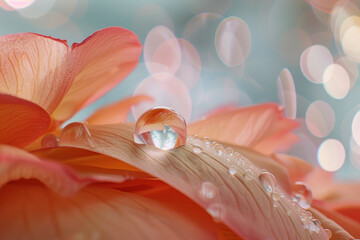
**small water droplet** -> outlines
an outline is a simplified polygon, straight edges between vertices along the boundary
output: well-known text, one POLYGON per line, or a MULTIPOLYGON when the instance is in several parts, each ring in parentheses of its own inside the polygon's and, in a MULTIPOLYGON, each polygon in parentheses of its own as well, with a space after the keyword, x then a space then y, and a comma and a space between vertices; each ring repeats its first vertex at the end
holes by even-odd
POLYGON ((266 171, 264 171, 260 174, 259 179, 264 188, 270 193, 272 193, 276 186, 277 186, 277 182, 274 176, 270 173, 266 171))
POLYGON ((238 170, 235 166, 231 166, 229 169, 229 173, 232 175, 235 175, 238 171, 238 170))
POLYGON ((223 155, 225 150, 223 146, 220 144, 216 143, 213 147, 215 151, 218 156, 222 156, 223 155))
POLYGON ((186 127, 186 123, 183 117, 179 114, 173 109, 165 107, 156 107, 146 112, 139 117, 135 124, 134 139, 135 142, 139 142, 139 140, 144 144, 151 145, 163 150, 168 150, 185 144, 187 135, 186 127))
POLYGON ((253 180, 254 176, 254 174, 252 170, 253 169, 247 168, 249 169, 245 169, 245 171, 243 175, 245 179, 249 181, 253 180))
POLYGON ((295 184, 293 186, 293 201, 297 202, 301 208, 302 207, 304 209, 309 209, 311 205, 312 199, 312 194, 311 190, 305 183, 301 182, 295 182, 295 184))
POLYGON ((331 230, 327 229, 324 229, 325 232, 329 240, 332 236, 332 234, 331 230))
POLYGON ((231 147, 227 147, 226 149, 226 153, 231 157, 234 153, 234 151, 231 147))
POLYGON ((216 186, 210 182, 203 182, 200 189, 199 193, 201 197, 205 200, 210 200, 214 198, 216 194, 216 186))
POLYGON ((41 141, 41 147, 44 148, 55 148, 60 146, 60 141, 58 137, 53 134, 48 134, 44 136, 41 141))
POLYGON ((202 153, 202 148, 198 146, 193 146, 193 151, 195 154, 199 154, 202 153))
POLYGON ((277 208, 278 206, 279 208, 279 204, 278 201, 274 201, 273 203, 273 207, 277 208))
POLYGON ((219 222, 223 220, 225 218, 226 212, 225 208, 221 205, 216 203, 214 204, 212 204, 207 208, 207 212, 214 218, 214 221, 219 222))
POLYGON ((72 144, 77 144, 81 143, 86 144, 92 148, 96 147, 95 146, 95 143, 89 130, 87 126, 82 123, 78 122, 74 122, 65 126, 61 133, 59 137, 60 143, 61 145, 72 144))
POLYGON ((211 140, 212 142, 211 138, 207 137, 204 137, 203 140, 205 144, 209 147, 211 144, 211 140))
POLYGON ((310 223, 309 224, 309 230, 310 232, 314 232, 318 233, 320 231, 321 225, 320 221, 316 219, 312 219, 310 223))
POLYGON ((281 198, 282 197, 284 196, 278 193, 274 192, 273 191, 272 196, 273 201, 279 201, 281 198))

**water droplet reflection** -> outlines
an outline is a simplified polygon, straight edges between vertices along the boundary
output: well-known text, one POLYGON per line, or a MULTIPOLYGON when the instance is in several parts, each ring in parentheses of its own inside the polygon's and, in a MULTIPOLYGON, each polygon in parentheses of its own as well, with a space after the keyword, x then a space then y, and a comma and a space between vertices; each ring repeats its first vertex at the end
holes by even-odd
POLYGON ((134 138, 136 142, 140 141, 145 144, 154 146, 164 150, 168 150, 185 144, 187 135, 186 127, 186 123, 183 117, 174 110, 174 109, 162 107, 158 107, 150 110, 141 115, 137 121, 135 125, 134 138))
POLYGON ((270 193, 272 193, 275 188, 276 188, 277 184, 277 182, 275 178, 271 173, 264 171, 260 174, 259 179, 264 188, 270 193))
POLYGON ((299 204, 299 206, 303 208, 304 209, 309 209, 311 205, 312 199, 312 194, 311 190, 305 183, 301 182, 295 182, 295 184, 293 186, 293 200, 299 204))
POLYGON ((201 188, 199 192, 200 196, 205 200, 209 200, 214 199, 214 198, 216 195, 216 187, 210 182, 203 182, 201 186, 201 188))
POLYGON ((44 136, 41 141, 41 147, 44 148, 52 148, 59 147, 60 145, 60 141, 58 137, 52 134, 48 134, 44 136))

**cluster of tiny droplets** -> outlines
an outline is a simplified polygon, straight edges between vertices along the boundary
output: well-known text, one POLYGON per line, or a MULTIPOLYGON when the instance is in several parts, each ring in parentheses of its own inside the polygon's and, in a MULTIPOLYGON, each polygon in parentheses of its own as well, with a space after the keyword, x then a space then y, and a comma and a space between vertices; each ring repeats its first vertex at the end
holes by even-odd
MULTIPOLYGON (((201 154, 204 150, 208 154, 214 154, 225 159, 226 166, 229 166, 229 174, 233 176, 235 175, 242 176, 246 181, 251 181, 258 179, 272 200, 274 208, 279 207, 278 202, 282 199, 292 205, 296 212, 296 216, 299 216, 304 228, 310 233, 319 233, 321 228, 321 224, 319 220, 315 219, 310 212, 302 208, 295 199, 291 200, 285 196, 277 186, 277 181, 273 174, 265 170, 262 170, 258 168, 249 160, 243 155, 235 151, 229 147, 225 148, 222 144, 212 140, 208 137, 201 138, 196 135, 192 136, 188 136, 188 141, 192 146, 194 154, 201 154)), ((199 194, 204 200, 211 201, 215 198, 217 189, 211 182, 203 182, 199 194)), ((214 218, 214 219, 221 220, 225 213, 225 209, 220 204, 214 203, 209 206, 207 210, 214 218)), ((332 234, 329 229, 325 229, 326 236, 330 239, 332 234)), ((289 216, 293 213, 291 210, 287 212, 289 216)))

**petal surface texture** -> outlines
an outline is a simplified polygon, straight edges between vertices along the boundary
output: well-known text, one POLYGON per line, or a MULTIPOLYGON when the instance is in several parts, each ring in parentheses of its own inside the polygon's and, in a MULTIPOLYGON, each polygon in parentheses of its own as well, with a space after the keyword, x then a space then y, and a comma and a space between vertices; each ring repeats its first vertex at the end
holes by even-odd
POLYGON ((296 121, 284 118, 281 111, 276 104, 264 104, 231 111, 218 115, 214 115, 204 120, 199 121, 192 124, 188 127, 188 133, 192 135, 196 134, 203 137, 206 136, 216 140, 242 146, 246 146, 265 154, 270 154, 278 151, 282 151, 286 150, 299 139, 290 132, 295 129, 298 125, 296 121))
POLYGON ((40 136, 46 132, 50 124, 50 118, 47 112, 39 106, 31 102, 9 95, 0 93, 0 143, 7 144, 15 146, 22 147, 30 143, 40 136))
MULTIPOLYGON (((90 145, 87 137, 82 140, 76 132, 80 128, 68 128, 66 132, 63 131, 61 145, 83 148, 98 152, 116 158, 136 167, 160 179, 181 192, 204 208, 217 221, 222 222, 240 236, 246 239, 326 239, 326 234, 321 227, 318 233, 314 232, 311 233, 303 227, 299 216, 290 199, 284 196, 279 199, 277 207, 273 207, 274 202, 259 180, 259 174, 262 170, 252 165, 252 174, 248 175, 244 168, 238 166, 236 174, 229 174, 230 163, 227 163, 226 159, 217 155, 213 152, 204 150, 201 154, 194 153, 190 142, 184 146, 168 151, 159 150, 147 145, 138 145, 133 142, 133 125, 127 124, 115 124, 117 125, 88 126, 92 139, 90 145), (213 190, 210 194, 206 193, 210 185, 213 190), (293 211, 292 215, 287 213, 293 211)), ((246 156, 251 160, 252 155, 246 156)), ((276 190, 282 192, 281 188, 276 190)))
POLYGON ((52 113, 56 107, 60 102, 71 84, 71 79, 68 73, 68 61, 69 49, 66 41, 54 39, 53 38, 32 33, 20 33, 0 37, 0 92, 19 97, 35 103, 39 105, 49 113, 52 113))
POLYGON ((71 87, 60 104, 57 108, 53 115, 56 120, 63 121, 69 118, 76 112, 99 98, 114 87, 134 69, 138 62, 142 47, 136 35, 130 31, 119 27, 111 27, 100 30, 96 32, 79 44, 76 43, 72 45, 71 54, 69 62, 71 69, 71 74, 74 79, 71 87))
POLYGON ((157 202, 140 196, 111 189, 91 187, 85 188, 73 195, 66 198, 53 193, 40 184, 15 182, 5 186, 0 192, 0 226, 0 234, 3 239, 27 239, 31 240, 62 239, 142 239, 188 239, 211 240, 215 238, 198 226, 197 223, 168 208, 163 206, 157 202))

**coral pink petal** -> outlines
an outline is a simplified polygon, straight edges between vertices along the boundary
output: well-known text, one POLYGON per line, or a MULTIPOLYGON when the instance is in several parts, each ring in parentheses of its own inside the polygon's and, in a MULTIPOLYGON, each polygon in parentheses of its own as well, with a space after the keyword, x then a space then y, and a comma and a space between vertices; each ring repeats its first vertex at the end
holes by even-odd
POLYGON ((297 127, 298 123, 289 119, 285 119, 282 115, 282 110, 280 110, 276 104, 264 104, 231 111, 218 115, 212 116, 204 120, 199 121, 190 125, 188 129, 189 134, 196 134, 200 136, 207 136, 219 141, 230 143, 236 145, 246 146, 255 149, 260 152, 266 154, 270 154, 276 151, 285 149, 291 146, 296 139, 290 132, 297 127))
MULTIPOLYGON (((73 194, 83 187, 90 183, 95 182, 95 179, 87 178, 81 178, 76 175, 74 171, 67 167, 54 162, 43 160, 18 148, 6 145, 0 145, 0 188, 7 184, 8 182, 23 179, 34 179, 39 181, 46 185, 48 188, 57 193, 64 196, 73 194)), ((121 180, 124 181, 125 177, 121 180)))
POLYGON ((31 33, 20 33, 0 37, 0 92, 19 97, 38 104, 50 114, 51 114, 60 102, 71 84, 71 78, 68 72, 68 59, 69 49, 66 41, 55 39, 37 34, 31 33))
POLYGON ((343 215, 348 217, 356 221, 360 224, 360 206, 359 197, 356 201, 333 204, 331 204, 331 208, 336 211, 342 214, 343 215))
MULTIPOLYGON (((139 145, 133 142, 133 126, 128 124, 111 125, 97 126, 87 125, 93 141, 89 144, 88 137, 80 138, 76 131, 83 131, 78 128, 67 128, 61 145, 82 148, 101 153, 123 161, 140 169, 158 178, 178 190, 204 208, 217 221, 222 222, 238 235, 246 239, 281 239, 285 236, 289 239, 325 239, 326 234, 321 227, 318 233, 309 231, 303 228, 300 218, 300 210, 294 207, 291 200, 286 195, 280 187, 276 188, 276 194, 285 194, 282 198, 280 196, 274 208, 273 195, 269 194, 260 181, 258 176, 262 170, 248 162, 246 166, 234 166, 234 161, 228 162, 225 157, 217 155, 212 149, 207 150, 203 145, 203 151, 199 154, 193 152, 193 148, 189 143, 196 144, 190 139, 186 145, 169 151, 160 150, 148 145, 139 145)), ((248 156, 250 160, 253 156, 248 156)))
POLYGON ((139 95, 141 96, 136 96, 127 98, 123 100, 106 106, 98 110, 87 119, 88 123, 93 125, 102 124, 108 124, 121 123, 126 122, 130 111, 131 111, 131 107, 136 105, 144 101, 152 101, 152 98, 144 95, 139 95))
POLYGON ((312 205, 312 211, 313 215, 321 221, 323 226, 331 230, 333 235, 331 239, 334 240, 350 239, 354 239, 350 234, 357 238, 360 238, 360 223, 354 220, 335 211, 319 205, 315 201, 312 205))
POLYGON ((19 182, 6 185, 0 192, 0 234, 3 239, 27 239, 31 240, 54 239, 170 239, 178 240, 187 239, 211 240, 216 237, 207 232, 190 218, 168 208, 153 200, 112 189, 89 187, 82 189, 74 195, 65 198, 50 191, 42 185, 35 183, 25 185, 19 182))
POLYGON ((30 143, 47 131, 50 124, 50 118, 48 113, 39 106, 33 103, 10 95, 4 94, 0 94, 0 143, 7 144, 15 146, 22 147, 30 143))
POLYGON ((296 157, 291 156, 283 154, 279 154, 272 157, 280 164, 285 167, 289 175, 291 182, 293 183, 297 181, 300 181, 313 170, 313 166, 307 162, 303 160, 296 157))
POLYGON ((99 98, 114 87, 134 69, 138 62, 142 47, 136 35, 130 31, 119 27, 109 27, 96 32, 79 44, 73 44, 70 58, 71 74, 74 79, 71 87, 58 107, 53 114, 54 118, 59 121, 63 121, 69 118, 76 112, 99 98))

